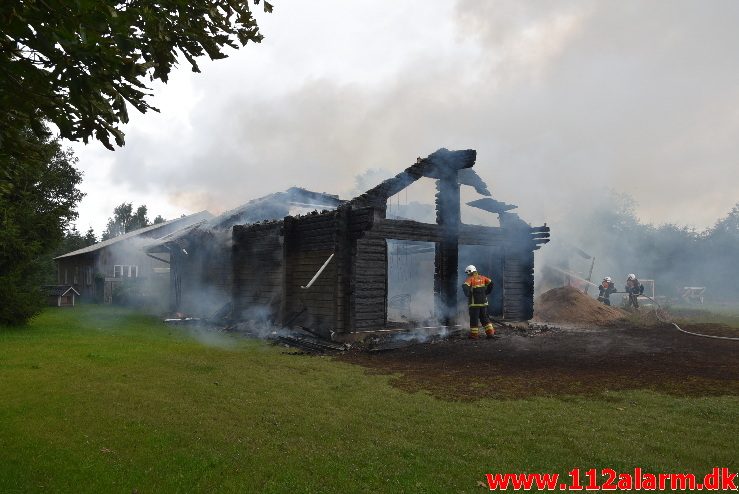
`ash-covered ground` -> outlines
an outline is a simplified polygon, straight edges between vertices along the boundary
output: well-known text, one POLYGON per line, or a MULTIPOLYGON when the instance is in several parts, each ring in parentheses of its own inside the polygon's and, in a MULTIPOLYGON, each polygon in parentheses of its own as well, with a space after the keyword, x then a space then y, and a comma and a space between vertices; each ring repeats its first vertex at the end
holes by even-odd
MULTIPOLYGON (((571 301, 569 317, 566 307, 557 307, 558 322, 552 325, 533 324, 528 330, 500 326, 495 339, 468 340, 462 339, 435 340, 382 352, 350 351, 340 356, 341 360, 366 367, 369 372, 393 374, 392 384, 409 391, 425 391, 444 399, 513 398, 564 395, 601 395, 609 391, 647 389, 674 395, 739 395, 739 342, 694 336, 682 333, 656 315, 653 309, 644 307, 638 316, 630 315, 618 309, 599 311, 595 317, 601 325, 592 322, 593 314, 583 308, 598 302, 583 294, 571 301)), ((687 331, 720 336, 739 337, 739 330, 725 325, 691 322, 680 324, 687 331)), ((571 293, 549 295, 548 299, 559 303, 565 298, 573 298, 571 293)), ((538 307, 547 309, 539 300, 538 307)))

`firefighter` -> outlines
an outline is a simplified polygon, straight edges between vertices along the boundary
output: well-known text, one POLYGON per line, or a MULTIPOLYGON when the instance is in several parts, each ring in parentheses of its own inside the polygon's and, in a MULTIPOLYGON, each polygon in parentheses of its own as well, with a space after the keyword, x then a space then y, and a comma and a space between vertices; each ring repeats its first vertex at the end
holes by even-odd
POLYGON ((635 309, 639 309, 638 296, 642 294, 644 289, 643 285, 641 285, 635 274, 629 274, 627 278, 625 289, 628 295, 628 299, 627 308, 631 308, 632 304, 635 309))
POLYGON ((599 287, 599 292, 598 301, 602 302, 606 305, 610 306, 610 294, 616 292, 615 284, 612 281, 612 277, 606 276, 599 287))
POLYGON ((487 309, 488 304, 487 295, 492 292, 493 284, 491 279, 479 274, 474 265, 470 265, 465 268, 465 272, 468 276, 463 285, 463 290, 465 295, 468 299, 470 322, 470 339, 477 339, 479 336, 479 327, 480 321, 484 326, 487 338, 492 338, 495 332, 493 325, 490 321, 488 316, 487 309))

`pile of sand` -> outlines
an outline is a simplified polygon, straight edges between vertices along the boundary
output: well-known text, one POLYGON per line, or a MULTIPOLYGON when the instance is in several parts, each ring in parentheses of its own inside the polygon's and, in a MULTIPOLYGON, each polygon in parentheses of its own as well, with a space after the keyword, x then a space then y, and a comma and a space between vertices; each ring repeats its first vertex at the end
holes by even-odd
POLYGON ((611 306, 607 306, 579 290, 572 287, 560 287, 545 292, 536 299, 534 307, 534 319, 539 321, 599 325, 608 325, 626 317, 627 313, 621 309, 611 306))

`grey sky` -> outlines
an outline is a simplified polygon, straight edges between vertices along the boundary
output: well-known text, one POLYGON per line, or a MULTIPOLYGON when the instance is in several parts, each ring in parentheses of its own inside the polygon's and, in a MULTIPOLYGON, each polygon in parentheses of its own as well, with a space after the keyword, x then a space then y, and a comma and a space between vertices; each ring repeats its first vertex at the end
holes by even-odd
POLYGON ((265 40, 234 53, 227 60, 202 64, 203 74, 191 74, 185 65, 167 85, 156 86, 154 100, 162 114, 134 115, 126 128, 127 146, 112 154, 97 144, 74 146, 85 174, 84 190, 89 194, 80 207, 79 229, 92 225, 99 234, 114 206, 126 200, 149 205, 150 214, 170 217, 207 208, 216 214, 258 196, 295 185, 348 196, 355 187, 357 175, 379 168, 393 174, 440 147, 478 149, 477 172, 487 181, 495 197, 519 205, 522 216, 533 223, 556 222, 610 188, 631 194, 639 203, 638 212, 644 221, 680 223, 705 228, 727 214, 739 197, 739 1, 663 1, 539 2, 486 0, 377 2, 373 1, 280 1, 272 14, 259 17, 265 40))

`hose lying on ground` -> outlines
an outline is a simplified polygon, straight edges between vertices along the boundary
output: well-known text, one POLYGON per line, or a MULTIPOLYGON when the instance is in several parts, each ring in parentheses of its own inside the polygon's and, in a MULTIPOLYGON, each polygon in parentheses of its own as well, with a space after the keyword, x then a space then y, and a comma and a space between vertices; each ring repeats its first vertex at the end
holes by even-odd
POLYGON ((702 337, 718 339, 727 340, 739 341, 739 337, 729 337, 723 336, 709 335, 687 331, 679 327, 675 322, 661 318, 658 309, 662 311, 662 309, 658 302, 651 297, 642 294, 641 296, 643 296, 651 300, 655 305, 655 314, 658 320, 662 322, 670 324, 680 331, 686 334, 702 337))

